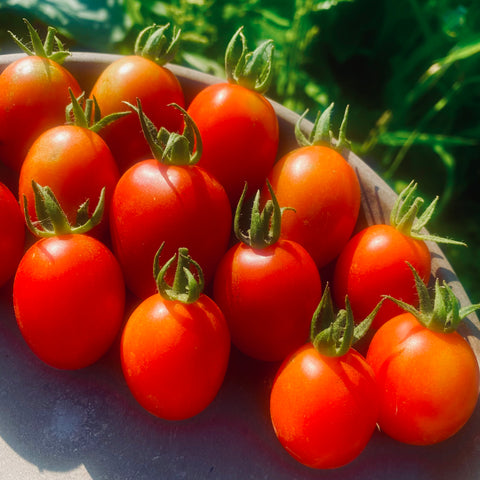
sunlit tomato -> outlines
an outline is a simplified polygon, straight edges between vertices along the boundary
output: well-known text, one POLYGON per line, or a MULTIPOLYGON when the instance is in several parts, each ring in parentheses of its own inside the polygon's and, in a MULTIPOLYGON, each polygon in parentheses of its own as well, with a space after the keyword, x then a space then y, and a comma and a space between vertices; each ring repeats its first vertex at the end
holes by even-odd
MULTIPOLYGON (((176 76, 167 68, 158 64, 151 60, 137 55, 131 55, 120 58, 112 63, 98 76, 89 97, 96 97, 102 116, 131 109, 124 102, 136 105, 138 97, 141 100, 144 112, 158 128, 163 126, 169 131, 180 131, 183 125, 183 118, 179 110, 168 106, 172 102, 184 107, 184 97, 182 88, 176 76)), ((107 143, 113 153, 121 173, 138 160, 150 158, 151 154, 149 146, 142 132, 138 115, 128 115, 103 128, 100 133, 107 143)))
POLYGON ((18 264, 24 252, 25 242, 25 221, 17 200, 14 195, 4 184, 0 182, 0 254, 1 258, 0 265, 0 287, 13 277, 18 264))
POLYGON ((215 275, 214 286, 214 299, 224 313, 230 329, 233 343, 242 353, 257 359, 267 361, 280 361, 307 341, 309 335, 312 316, 321 298, 321 281, 319 273, 313 260, 303 247, 296 243, 286 240, 278 240, 275 244, 261 249, 253 248, 243 243, 239 243, 231 248, 222 259, 215 275))
POLYGON ((236 206, 246 181, 251 193, 262 186, 268 173, 275 162, 278 146, 279 130, 276 114, 270 102, 261 94, 242 86, 229 83, 219 83, 207 87, 198 93, 189 106, 187 111, 198 127, 202 138, 203 150, 199 165, 218 179, 227 192, 232 208, 236 206))
POLYGON ((310 342, 288 357, 279 370, 273 384, 270 400, 270 411, 272 423, 276 434, 283 447, 298 461, 311 468, 324 469, 338 468, 354 460, 364 449, 374 432, 378 416, 378 390, 372 370, 363 357, 355 350, 351 348, 345 355, 338 357, 330 357, 320 354, 310 342))
POLYGON ((19 59, 7 66, 0 76, 0 160, 14 170, 19 171, 29 148, 35 139, 44 131, 54 126, 63 124, 65 120, 65 108, 70 102, 69 88, 71 88, 75 96, 79 96, 82 91, 77 81, 68 70, 52 60, 36 56, 27 56, 19 59))
POLYGON ((134 294, 141 298, 145 298, 155 293, 156 287, 152 274, 153 259, 160 244, 165 241, 165 256, 172 256, 180 246, 187 248, 202 267, 207 285, 212 280, 217 265, 227 248, 230 237, 232 215, 226 194, 222 186, 206 172, 197 166, 187 166, 165 165, 154 159, 139 162, 126 171, 120 179, 115 189, 111 205, 110 226, 113 247, 123 269, 127 285, 134 294))
POLYGON ((104 237, 108 232, 108 216, 110 200, 119 177, 118 169, 112 154, 103 139, 96 133, 86 128, 73 125, 61 125, 48 130, 38 137, 28 152, 20 172, 19 187, 19 197, 22 202, 25 195, 28 203, 28 209, 31 219, 36 220, 34 196, 32 185, 32 179, 40 185, 50 187, 64 210, 70 222, 74 225, 77 210, 80 205, 89 199, 89 214, 92 214, 103 187, 105 187, 105 207, 103 221, 90 233, 104 237))
POLYGON ((51 366, 61 369, 79 369, 92 364, 107 352, 121 328, 124 313, 125 289, 121 270, 113 254, 99 241, 87 235, 71 234, 41 239, 33 244, 27 251, 21 261, 14 279, 13 294, 15 316, 22 335, 33 352, 43 361, 51 366))
MULTIPOLYGON (((348 162, 335 150, 326 146, 312 145, 296 149, 282 157, 274 166, 268 177, 280 205, 287 205, 295 210, 286 210, 282 218, 282 237, 298 242, 305 247, 320 268, 334 260, 351 236, 357 220, 360 206, 360 186, 355 172, 348 162)), ((265 188, 264 194, 268 195, 265 188)))
POLYGON ((379 387, 380 403, 379 428, 390 436, 402 442, 418 445, 428 445, 440 442, 452 436, 465 424, 472 414, 477 402, 479 390, 479 369, 476 357, 467 341, 458 332, 446 333, 435 332, 421 325, 411 313, 403 313, 386 322, 376 333, 371 341, 366 358, 375 373, 379 387))
MULTIPOLYGON (((339 306, 343 306, 347 294, 356 320, 362 320, 371 312, 383 295, 390 295, 407 303, 414 305, 418 302, 414 279, 408 266, 407 261, 413 266, 424 282, 428 283, 431 267, 431 260, 430 253, 426 244, 423 240, 418 240, 402 233, 391 225, 372 225, 356 234, 347 244, 337 259, 332 284, 334 302, 339 306)), ((371 325, 373 330, 377 329, 388 319, 398 314, 403 310, 392 302, 384 302, 371 325)))
POLYGON ((129 317, 121 338, 121 354, 122 368, 129 388, 136 399, 147 411, 161 418, 169 420, 179 420, 191 417, 201 412, 211 403, 221 386, 226 372, 230 350, 230 336, 223 314, 212 300, 203 294, 195 302, 187 304, 165 299, 157 293, 143 301, 129 317))

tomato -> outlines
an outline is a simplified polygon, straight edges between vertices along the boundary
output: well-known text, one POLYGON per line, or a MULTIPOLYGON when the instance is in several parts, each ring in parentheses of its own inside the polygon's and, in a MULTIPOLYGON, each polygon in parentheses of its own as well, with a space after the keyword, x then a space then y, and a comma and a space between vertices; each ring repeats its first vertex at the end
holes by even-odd
MULTIPOLYGON (((336 263, 332 282, 333 296, 335 303, 340 306, 344 305, 345 295, 348 295, 355 318, 362 319, 374 308, 383 295, 391 295, 408 303, 416 304, 418 299, 412 274, 406 262, 408 261, 417 271, 424 282, 428 282, 431 268, 431 257, 427 245, 423 240, 414 238, 401 232, 391 225, 372 225, 357 233, 348 243, 340 254, 336 263)), ((394 302, 385 302, 375 318, 372 326, 373 330, 377 329, 388 319, 402 311, 394 302)))
POLYGON ((476 357, 467 341, 457 332, 446 333, 432 331, 421 324, 411 313, 407 312, 394 317, 382 325, 372 338, 366 358, 375 373, 380 389, 380 406, 379 423, 380 429, 390 436, 402 442, 417 445, 428 445, 437 443, 454 435, 469 419, 475 408, 479 390, 479 370, 476 357))
POLYGON ((320 354, 310 342, 302 347, 285 360, 274 379, 270 400, 270 415, 275 432, 281 444, 297 461, 311 468, 324 469, 338 468, 352 461, 362 452, 370 439, 376 426, 378 411, 378 393, 374 375, 371 368, 357 351, 352 348, 344 355, 339 357, 331 357, 320 354))
POLYGON ((197 94, 190 104, 187 110, 199 128, 203 144, 203 152, 199 165, 219 180, 226 190, 232 207, 236 205, 246 181, 252 191, 258 189, 275 162, 278 145, 278 121, 273 107, 265 97, 240 85, 222 83, 207 87, 197 94))
POLYGON ((179 246, 185 246, 202 266, 207 283, 212 279, 218 263, 227 249, 231 230, 231 211, 227 196, 222 186, 204 170, 197 166, 164 165, 155 159, 140 161, 122 175, 115 189, 111 203, 110 228, 114 252, 122 265, 127 285, 139 298, 145 298, 155 293, 155 283, 151 275, 153 258, 160 242, 166 241, 165 255, 173 255, 179 246))
POLYGON ((19 262, 24 252, 25 242, 25 225, 24 218, 16 198, 7 186, 0 182, 0 250, 2 259, 0 263, 0 287, 6 284, 14 275, 19 262))
POLYGON ((91 365, 107 352, 120 330, 123 320, 125 296, 125 288, 121 270, 116 259, 106 246, 91 236, 79 234, 67 234, 40 239, 27 250, 19 265, 14 279, 13 292, 14 309, 17 322, 25 341, 36 355, 44 362, 53 367, 60 369, 78 369, 91 365))
MULTIPOLYGON (((182 116, 178 110, 168 106, 171 102, 184 107, 184 94, 179 81, 173 73, 163 65, 164 60, 161 54, 156 54, 156 60, 146 57, 139 50, 139 54, 124 56, 113 62, 99 75, 90 93, 91 98, 95 97, 103 115, 121 111, 130 110, 124 102, 135 104, 138 97, 141 101, 145 112, 158 128, 163 127, 170 131, 180 131, 183 124, 182 116)), ((100 133, 112 151, 121 173, 138 160, 146 159, 151 155, 149 146, 145 139, 137 115, 129 115, 105 127, 100 133)))
POLYGON ((216 304, 200 290, 188 302, 182 301, 180 296, 170 298, 159 288, 159 292, 142 301, 129 317, 121 338, 121 355, 122 369, 129 388, 136 399, 147 411, 161 418, 169 420, 179 420, 189 418, 201 412, 212 402, 222 384, 228 363, 230 348, 230 335, 224 316, 216 304))
POLYGON ((279 160, 268 175, 268 179, 274 189, 280 204, 292 207, 295 211, 285 211, 282 221, 282 237, 299 242, 310 254, 320 269, 336 258, 351 236, 356 223, 360 206, 360 186, 355 172, 348 162, 332 147, 320 145, 302 146, 288 153, 279 160))
POLYGON ((299 244, 286 240, 280 240, 273 245, 259 250, 242 243, 233 246, 221 260, 215 276, 213 297, 225 315, 230 329, 233 343, 244 354, 263 361, 281 361, 308 339, 311 317, 321 297, 321 279, 313 259, 299 244))
POLYGON ((75 125, 62 125, 50 129, 39 136, 30 148, 20 171, 19 186, 19 196, 22 201, 25 195, 28 205, 28 210, 32 219, 36 219, 32 180, 43 186, 49 186, 61 204, 70 222, 75 223, 77 208, 89 198, 93 201, 89 205, 89 214, 93 212, 95 200, 99 199, 102 188, 105 187, 105 209, 103 222, 90 232, 105 240, 109 227, 108 220, 110 200, 119 177, 118 169, 112 154, 107 145, 97 133, 86 128, 75 125))
POLYGON ((30 52, 30 55, 21 58, 8 65, 0 75, 0 160, 15 171, 19 171, 25 156, 31 144, 42 132, 56 125, 64 124, 65 119, 65 108, 70 103, 69 88, 74 92, 75 96, 79 96, 82 90, 77 81, 71 73, 61 65, 61 60, 55 61, 56 55, 44 52, 30 52))

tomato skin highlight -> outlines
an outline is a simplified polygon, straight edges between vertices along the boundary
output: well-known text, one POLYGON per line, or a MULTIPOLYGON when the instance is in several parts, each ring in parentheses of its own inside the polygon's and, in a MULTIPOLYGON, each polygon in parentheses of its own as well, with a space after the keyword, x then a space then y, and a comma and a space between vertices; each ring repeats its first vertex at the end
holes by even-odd
POLYGON ((130 316, 124 329, 121 340, 121 356, 122 368, 128 385, 133 395, 142 407, 154 415, 167 420, 180 420, 189 418, 203 411, 213 400, 221 387, 227 367, 230 351, 230 336, 223 314, 211 299, 203 294, 196 302, 189 304, 163 299, 158 293, 143 301, 130 316))
POLYGON ((168 258, 174 255, 179 247, 186 247, 202 268, 207 285, 212 279, 217 265, 227 248, 230 237, 232 216, 227 196, 222 186, 204 170, 196 166, 166 166, 154 159, 139 162, 123 174, 116 186, 111 205, 110 229, 114 251, 123 269, 127 285, 132 292, 140 298, 146 298, 156 292, 156 285, 152 273, 152 267, 155 254, 161 243, 165 240, 165 246, 161 257, 168 258))
POLYGON ((380 403, 379 426, 385 433, 399 441, 414 445, 431 445, 447 439, 459 431, 472 415, 478 399, 479 389, 479 369, 476 357, 467 341, 458 332, 446 333, 434 332, 421 325, 411 313, 403 313, 386 322, 376 333, 372 339, 366 357, 367 361, 375 372, 380 390, 380 403))
MULTIPOLYGON (((130 110, 125 101, 137 106, 137 97, 141 101, 144 112, 157 128, 165 127, 169 131, 180 132, 183 126, 183 117, 179 110, 168 105, 173 102, 184 108, 184 94, 179 81, 169 69, 159 65, 151 60, 135 55, 129 55, 121 58, 112 63, 100 74, 91 90, 90 97, 96 97, 102 116, 117 112, 130 110)), ((130 166, 137 162, 151 157, 150 148, 143 134, 137 113, 132 112, 131 114, 119 119, 106 127, 99 132, 107 143, 113 154, 121 173, 125 172, 130 166)))
MULTIPOLYGON (((280 205, 292 208, 296 211, 288 210, 283 213, 281 234, 283 238, 293 240, 304 246, 316 262, 318 267, 322 268, 335 259, 351 236, 357 220, 360 207, 360 186, 355 171, 341 155, 330 147, 314 145, 299 148, 288 153, 278 160, 268 177, 280 205)), ((267 191, 264 186, 263 196, 267 197, 267 191)))
POLYGON ((280 361, 307 341, 310 330, 311 318, 321 298, 321 279, 315 264, 304 248, 294 242, 279 240, 274 245, 261 249, 254 249, 242 243, 233 246, 220 261, 214 280, 214 299, 224 313, 228 323, 234 345, 246 355, 264 361, 280 361))
POLYGON ((22 203, 24 195, 28 203, 28 211, 32 221, 36 220, 35 204, 32 180, 36 181, 39 185, 50 187, 64 210, 70 222, 75 223, 76 213, 80 205, 89 199, 89 216, 93 213, 101 193, 102 188, 105 187, 105 208, 102 221, 99 226, 95 227, 90 233, 100 238, 104 239, 108 233, 108 226, 109 206, 114 189, 119 178, 119 172, 112 154, 107 145, 98 134, 85 128, 72 125, 62 125, 48 130, 39 136, 30 148, 20 171, 19 186, 19 197, 22 203))
POLYGON ((311 468, 320 469, 331 469, 340 467, 354 460, 363 450, 374 432, 378 416, 378 391, 374 375, 371 368, 357 351, 351 348, 346 355, 339 357, 328 357, 320 354, 309 342, 284 361, 278 372, 273 384, 270 400, 270 411, 272 423, 278 439, 287 452, 299 462, 311 468))
POLYGON ((0 252, 1 256, 0 267, 0 287, 6 284, 14 275, 17 267, 23 255, 25 246, 25 221, 16 198, 9 188, 0 181, 0 252))
POLYGON ((94 238, 87 235, 64 235, 39 240, 28 249, 21 261, 14 279, 13 295, 15 316, 22 335, 33 352, 43 361, 53 367, 60 369, 78 369, 91 365, 107 352, 118 333, 123 321, 125 301, 125 288, 121 270, 116 259, 106 246, 94 238))
MULTIPOLYGON (((332 284, 334 302, 343 309, 346 294, 348 296, 356 321, 361 321, 371 312, 383 295, 390 295, 407 303, 415 305, 419 302, 412 273, 406 262, 408 261, 416 270, 424 282, 428 283, 431 271, 431 257, 426 243, 403 234, 391 225, 370 225, 355 235, 344 248, 337 259, 332 284)), ((392 302, 384 302, 373 321, 372 330, 378 329, 384 322, 403 311, 402 309, 392 302)))
POLYGON ((19 171, 30 146, 41 133, 50 128, 65 123, 65 108, 71 101, 68 89, 71 88, 76 98, 83 92, 77 81, 69 71, 54 61, 36 56, 27 56, 19 59, 8 65, 0 75, 0 160, 15 171, 19 171))
POLYGON ((279 131, 277 116, 270 102, 262 95, 239 85, 224 83, 219 83, 207 87, 200 91, 190 104, 187 111, 197 125, 202 138, 203 150, 199 165, 214 176, 224 187, 230 200, 232 208, 236 207, 246 181, 250 193, 254 192, 263 185, 265 178, 275 162, 278 147, 279 131))

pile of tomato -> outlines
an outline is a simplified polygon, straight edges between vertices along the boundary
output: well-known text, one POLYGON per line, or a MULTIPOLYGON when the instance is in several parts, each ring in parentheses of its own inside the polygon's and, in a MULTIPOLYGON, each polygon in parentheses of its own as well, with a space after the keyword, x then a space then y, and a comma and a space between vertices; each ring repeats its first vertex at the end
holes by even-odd
POLYGON ((425 240, 443 240, 421 233, 435 204, 417 218, 422 199, 416 196, 414 182, 398 198, 389 224, 369 226, 355 233, 362 198, 358 177, 338 149, 345 141, 345 121, 340 129, 339 144, 331 141, 331 108, 319 115, 309 136, 301 132, 301 117, 296 130, 299 146, 278 159, 279 128, 276 113, 265 95, 272 75, 273 44, 269 40, 250 53, 242 29, 237 31, 226 49, 226 81, 205 87, 186 106, 181 84, 167 66, 176 53, 180 32, 167 25, 147 27, 138 37, 134 55, 120 57, 101 72, 88 93, 61 64, 66 55, 52 28, 43 43, 27 21, 34 50, 21 45, 28 54, 7 66, 0 76, 0 158, 5 179, 0 185, 0 286, 13 280, 13 305, 18 326, 27 344, 40 359, 57 369, 81 369, 101 359, 119 335, 122 371, 133 396, 151 414, 170 420, 188 419, 205 409, 221 389, 232 346, 260 362, 278 362, 278 372, 273 382, 270 405, 272 428, 289 454, 311 468, 338 468, 359 456, 377 427, 402 442, 418 445, 434 444, 454 435, 473 414, 479 394, 479 364, 469 344, 455 330, 461 320, 478 306, 461 309, 448 286, 437 281, 433 293, 428 287, 431 259, 425 240), (134 308, 127 307, 129 297, 134 298, 134 308))

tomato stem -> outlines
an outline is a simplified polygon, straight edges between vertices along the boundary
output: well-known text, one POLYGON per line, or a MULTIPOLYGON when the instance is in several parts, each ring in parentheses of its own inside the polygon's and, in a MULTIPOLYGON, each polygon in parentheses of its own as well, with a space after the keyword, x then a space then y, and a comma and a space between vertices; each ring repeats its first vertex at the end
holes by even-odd
POLYGON ((273 40, 267 40, 260 45, 252 53, 248 49, 246 39, 243 33, 243 25, 235 33, 227 46, 225 56, 225 70, 228 82, 239 85, 262 94, 266 92, 270 86, 273 75, 272 65, 273 61, 274 45, 273 40))
POLYGON ((154 24, 145 28, 140 32, 135 41, 134 50, 135 55, 143 57, 153 61, 157 64, 161 66, 173 60, 177 53, 179 48, 181 30, 173 26, 171 38, 167 39, 166 32, 170 28, 170 23, 167 24, 160 26, 154 24))
POLYGON ((153 272, 159 294, 172 301, 177 301, 188 304, 197 301, 204 288, 204 279, 203 272, 199 264, 191 258, 187 248, 181 247, 178 250, 178 254, 173 255, 160 269, 159 263, 159 259, 165 243, 164 241, 156 253, 154 260, 153 272), (168 285, 166 278, 167 272, 176 260, 177 262, 174 278, 172 286, 168 285), (193 266, 197 274, 197 280, 189 267, 193 266))
POLYGON ((66 58, 70 55, 69 51, 65 49, 63 44, 56 35, 56 29, 51 26, 48 27, 46 37, 43 44, 38 33, 26 18, 22 18, 28 30, 32 47, 31 49, 15 35, 10 31, 8 32, 17 45, 29 56, 37 56, 54 61, 59 64, 62 64, 66 58), (57 49, 55 52, 55 45, 57 49))
POLYGON ((34 192, 36 217, 40 220, 34 223, 31 219, 28 210, 27 199, 24 195, 23 203, 25 219, 27 226, 33 234, 39 237, 49 237, 67 234, 78 234, 87 232, 100 223, 102 219, 105 205, 105 187, 102 188, 99 200, 93 213, 90 217, 88 216, 89 200, 87 200, 78 208, 76 218, 75 224, 71 224, 53 192, 48 186, 41 186, 32 179, 32 187, 34 192))

